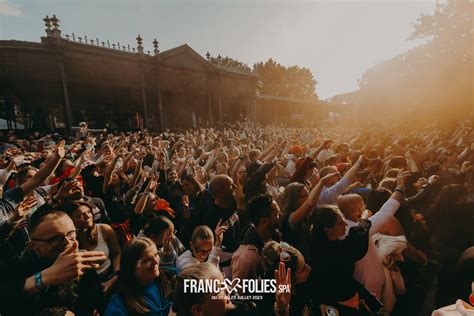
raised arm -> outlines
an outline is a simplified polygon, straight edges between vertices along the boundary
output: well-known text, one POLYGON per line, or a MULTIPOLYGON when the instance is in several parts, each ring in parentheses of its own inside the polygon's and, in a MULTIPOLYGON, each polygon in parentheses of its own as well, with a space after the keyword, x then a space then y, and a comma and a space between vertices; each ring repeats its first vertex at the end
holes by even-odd
POLYGON ((21 186, 24 195, 27 195, 33 191, 37 187, 43 183, 54 171, 58 166, 61 160, 65 154, 64 145, 64 141, 61 141, 56 147, 56 149, 54 153, 54 157, 36 173, 33 177, 23 184, 21 186))
POLYGON ((362 165, 366 165, 367 163, 367 159, 365 156, 361 155, 356 162, 347 172, 344 176, 343 178, 348 178, 352 183, 356 177, 357 173, 357 172, 361 167, 362 165))
POLYGON ((329 139, 325 139, 322 144, 318 147, 317 146, 316 150, 311 153, 308 157, 313 160, 316 159, 316 158, 320 152, 324 149, 327 149, 331 146, 329 145, 333 142, 329 139))
POLYGON ((367 159, 366 157, 361 155, 355 164, 351 168, 342 178, 339 182, 328 188, 321 193, 319 198, 318 205, 325 204, 330 204, 335 202, 338 196, 342 194, 353 181, 356 175, 357 171, 360 167, 367 159))
POLYGON ((115 166, 120 156, 118 153, 113 159, 111 163, 108 165, 107 166, 104 172, 104 177, 103 188, 102 186, 103 193, 106 193, 108 188, 110 184, 112 174, 115 166))
POLYGON ((377 213, 370 218, 372 225, 370 228, 370 235, 371 235, 379 231, 379 230, 387 220, 387 218, 393 216, 400 207, 401 203, 404 199, 405 189, 405 184, 407 179, 410 175, 410 172, 400 171, 397 177, 397 185, 391 196, 385 203, 377 213))
POLYGON ((152 193, 156 188, 157 183, 155 178, 151 178, 144 192, 135 206, 134 211, 135 214, 142 214, 147 204, 148 200, 152 194, 152 193))
POLYGON ((135 185, 138 178, 142 171, 142 166, 143 160, 139 159, 136 164, 133 176, 132 177, 129 182, 129 183, 131 187, 135 185))
POLYGON ((318 200, 322 189, 327 183, 331 182, 333 178, 339 175, 336 173, 332 173, 327 175, 323 178, 314 186, 305 202, 294 212, 290 215, 288 220, 291 228, 293 228, 303 221, 310 213, 316 206, 318 200))
POLYGON ((128 164, 131 159, 132 159, 135 154, 135 150, 133 150, 128 154, 127 154, 123 160, 122 168, 122 172, 126 174, 128 168, 128 164))

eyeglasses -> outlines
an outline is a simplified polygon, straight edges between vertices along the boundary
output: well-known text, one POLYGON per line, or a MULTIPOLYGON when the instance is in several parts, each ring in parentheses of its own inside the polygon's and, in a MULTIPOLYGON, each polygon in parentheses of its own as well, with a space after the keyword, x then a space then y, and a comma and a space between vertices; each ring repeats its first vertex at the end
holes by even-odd
POLYGON ((197 249, 195 248, 194 250, 197 254, 202 255, 209 255, 211 253, 212 249, 212 248, 208 250, 202 249, 197 249))
POLYGON ((77 237, 77 230, 74 230, 70 231, 65 234, 59 235, 46 239, 32 238, 31 241, 39 241, 46 242, 51 245, 59 245, 63 243, 65 239, 65 238, 70 241, 75 241, 77 237))
POLYGON ((139 266, 144 266, 148 268, 151 268, 155 263, 159 263, 160 259, 158 252, 157 254, 156 252, 153 256, 138 260, 137 262, 139 266))
POLYGON ((289 252, 288 251, 290 247, 290 246, 288 243, 284 242, 280 242, 280 246, 282 250, 281 249, 280 256, 280 261, 285 262, 287 262, 291 260, 291 256, 289 252))

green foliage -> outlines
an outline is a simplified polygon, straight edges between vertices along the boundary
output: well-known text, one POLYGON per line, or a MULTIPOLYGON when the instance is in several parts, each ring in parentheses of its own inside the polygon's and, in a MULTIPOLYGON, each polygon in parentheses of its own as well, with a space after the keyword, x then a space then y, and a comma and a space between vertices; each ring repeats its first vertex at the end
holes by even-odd
POLYGON ((308 99, 317 97, 315 90, 316 84, 317 83, 309 69, 305 68, 301 68, 297 66, 285 67, 270 58, 268 61, 254 64, 253 69, 256 74, 260 77, 263 84, 262 94, 284 97, 290 97, 295 98, 308 99))
POLYGON ((207 60, 212 64, 218 67, 222 67, 227 69, 248 72, 254 72, 260 79, 262 86, 260 93, 266 95, 304 99, 317 98, 315 88, 317 83, 309 69, 305 68, 301 68, 297 66, 285 67, 275 61, 271 58, 267 61, 254 64, 252 69, 246 64, 231 58, 218 56, 214 57, 208 52, 206 55, 207 60))

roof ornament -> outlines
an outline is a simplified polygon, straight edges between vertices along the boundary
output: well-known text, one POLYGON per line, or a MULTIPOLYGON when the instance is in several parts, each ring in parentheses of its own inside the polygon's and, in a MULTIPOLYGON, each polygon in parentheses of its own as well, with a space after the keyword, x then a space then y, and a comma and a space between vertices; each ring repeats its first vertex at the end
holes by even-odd
POLYGON ((144 54, 144 50, 142 44, 143 39, 142 39, 140 35, 138 35, 136 39, 138 45, 137 46, 137 53, 142 54, 144 54))
POLYGON ((59 23, 60 21, 54 14, 52 18, 50 18, 50 23, 52 26, 51 31, 52 29, 51 37, 61 38, 61 31, 59 28, 60 24, 59 23))
POLYGON ((159 43, 156 38, 155 38, 153 42, 154 49, 153 53, 154 51, 154 56, 157 56, 159 53, 160 52, 158 48, 159 43))
POLYGON ((47 14, 46 17, 42 20, 46 23, 44 24, 46 27, 45 31, 48 37, 52 36, 52 25, 51 20, 47 14))

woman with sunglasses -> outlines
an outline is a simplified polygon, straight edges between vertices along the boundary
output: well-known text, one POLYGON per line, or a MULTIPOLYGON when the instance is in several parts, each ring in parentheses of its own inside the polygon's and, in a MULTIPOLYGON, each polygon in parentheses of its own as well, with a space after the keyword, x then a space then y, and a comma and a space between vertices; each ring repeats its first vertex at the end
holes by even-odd
POLYGON ((120 269, 120 260, 121 252, 117 237, 113 229, 108 224, 95 224, 93 218, 93 211, 91 206, 85 202, 74 202, 65 208, 66 212, 71 218, 77 230, 77 238, 80 248, 89 251, 103 251, 107 258, 97 269, 97 273, 102 283, 105 294, 109 294, 118 279, 117 273, 120 269))
POLYGON ((179 272, 195 264, 206 262, 212 263, 217 266, 219 265, 219 260, 223 235, 228 228, 227 226, 221 226, 221 220, 219 220, 214 233, 216 237, 215 240, 211 229, 205 225, 196 227, 192 235, 190 243, 190 250, 188 250, 178 257, 176 263, 176 267, 179 272))
POLYGON ((121 269, 119 275, 119 284, 118 293, 112 297, 106 309, 105 316, 134 315, 150 315, 163 316, 168 315, 171 306, 171 302, 169 298, 171 293, 171 287, 167 277, 159 268, 160 257, 154 242, 147 238, 137 237, 131 241, 123 248, 121 260, 121 269))
POLYGON ((271 241, 264 246, 262 252, 262 256, 265 264, 266 272, 265 279, 270 279, 274 277, 274 271, 279 269, 281 264, 291 272, 291 282, 290 286, 291 290, 290 302, 289 306, 285 306, 276 300, 274 295, 266 295, 261 303, 257 302, 257 307, 259 310, 259 315, 273 315, 272 313, 276 311, 281 312, 289 308, 290 315, 310 315, 312 306, 311 302, 310 291, 305 286, 312 268, 306 263, 304 258, 300 251, 284 242, 271 241))

